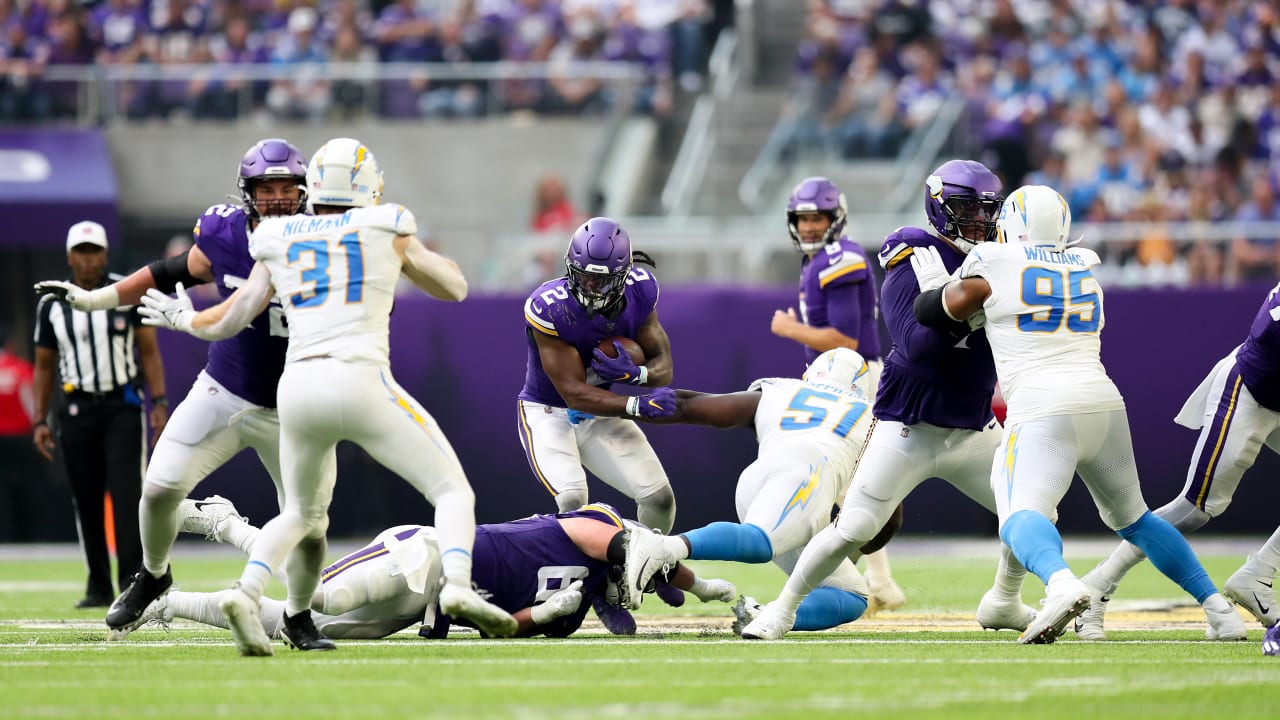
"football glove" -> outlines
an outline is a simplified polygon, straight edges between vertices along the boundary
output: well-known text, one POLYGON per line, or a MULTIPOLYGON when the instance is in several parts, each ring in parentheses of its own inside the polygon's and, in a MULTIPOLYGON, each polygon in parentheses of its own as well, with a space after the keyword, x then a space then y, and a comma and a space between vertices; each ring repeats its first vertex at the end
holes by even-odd
POLYGON ((638 396, 633 396, 628 399, 625 410, 626 414, 631 416, 651 419, 668 417, 674 413, 676 408, 676 396, 675 391, 668 387, 656 388, 652 393, 638 396))
POLYGON ((192 321, 196 314, 193 305, 182 284, 178 283, 175 289, 176 297, 170 297, 153 288, 148 290, 142 301, 142 305, 138 310, 144 325, 166 328, 190 333, 192 329, 192 321))
POLYGON ((944 286, 952 279, 943 262, 937 249, 931 246, 915 247, 909 260, 915 273, 921 294, 944 286))
POLYGON ((110 285, 106 287, 93 290, 86 290, 71 283, 60 281, 40 281, 33 286, 36 293, 41 300, 52 299, 68 302, 74 309, 86 312, 115 308, 118 304, 118 293, 114 286, 110 285))
POLYGON ((568 419, 571 425, 576 425, 595 418, 593 414, 568 408, 567 413, 568 419))
POLYGON ((635 385, 641 385, 645 383, 648 375, 647 368, 635 364, 628 353, 619 342, 615 341, 614 345, 619 355, 615 358, 610 358, 597 348, 593 352, 594 360, 590 366, 601 380, 609 382, 623 382, 635 385))
POLYGON ((583 600, 582 589, 583 583, 580 578, 566 587, 555 592, 543 602, 534 606, 530 610, 530 617, 537 625, 543 625, 553 620, 570 614, 578 610, 583 600))

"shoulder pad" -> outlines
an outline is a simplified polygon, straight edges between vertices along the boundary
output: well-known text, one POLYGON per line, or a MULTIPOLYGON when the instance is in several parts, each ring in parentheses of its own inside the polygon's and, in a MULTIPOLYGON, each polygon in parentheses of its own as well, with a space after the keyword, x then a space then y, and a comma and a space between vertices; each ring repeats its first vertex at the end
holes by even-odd
POLYGON ((284 223, 284 218, 272 217, 263 219, 255 230, 248 235, 248 250, 251 258, 256 261, 262 259, 261 254, 269 245, 272 238, 280 236, 280 229, 284 223))
POLYGON ((416 235, 418 231, 416 219, 411 211, 399 204, 385 204, 361 209, 359 221, 366 227, 381 229, 399 235, 416 235))
POLYGON ((527 299, 524 306, 524 312, 526 325, 544 334, 558 338, 559 334, 550 315, 548 304, 542 301, 539 296, 546 286, 545 284, 527 299))
POLYGON ((878 256, 879 262, 884 269, 888 270, 910 257, 915 247, 923 247, 932 244, 934 237, 927 232, 917 227, 905 226, 899 228, 888 235, 883 243, 878 256))

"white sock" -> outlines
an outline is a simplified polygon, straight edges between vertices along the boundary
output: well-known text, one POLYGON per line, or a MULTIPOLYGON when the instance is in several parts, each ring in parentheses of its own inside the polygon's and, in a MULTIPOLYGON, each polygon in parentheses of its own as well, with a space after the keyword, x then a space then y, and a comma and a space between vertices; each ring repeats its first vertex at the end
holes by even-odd
POLYGON ((178 505, 185 498, 180 491, 170 490, 156 486, 148 486, 139 505, 139 526, 143 552, 143 568, 156 578, 163 576, 169 568, 171 550, 177 535, 179 526, 178 505))
POLYGON ((1021 602, 1021 592, 1027 572, 1007 545, 1000 543, 1001 551, 992 591, 996 600, 1021 602))
POLYGON ((664 536, 661 540, 663 547, 665 553, 679 560, 683 560, 688 558, 690 553, 690 549, 687 543, 682 537, 676 536, 664 536))
POLYGON ((475 533, 474 508, 474 494, 448 491, 437 498, 435 509, 437 543, 441 553, 442 573, 449 583, 471 589, 472 555, 475 533))
POLYGON ((1059 584, 1065 581, 1077 579, 1069 569, 1063 569, 1052 573, 1046 587, 1046 592, 1051 592, 1054 585, 1059 584))
POLYGON ((219 609, 219 602, 226 591, 215 593, 206 593, 171 591, 167 596, 168 606, 174 617, 186 619, 204 624, 227 629, 228 625, 225 617, 219 609))
POLYGON ((887 549, 883 548, 865 556, 867 563, 867 570, 866 577, 869 583, 876 584, 882 584, 892 581, 891 569, 887 553, 887 549))
POLYGON ((1255 574, 1274 577, 1280 565, 1280 529, 1277 529, 1259 549, 1251 556, 1246 564, 1251 564, 1255 574))
POLYGON ((238 583, 240 591, 245 593, 253 602, 258 602, 261 598, 265 587, 271 576, 270 572, 264 564, 251 561, 245 568, 238 583))
POLYGON ((1211 595, 1202 603, 1202 607, 1207 611, 1212 611, 1218 613, 1223 613, 1229 611, 1234 611, 1234 606, 1220 593, 1215 592, 1211 595))
POLYGON ((1104 590, 1106 594, 1111 594, 1129 571, 1147 558, 1143 552, 1130 542, 1124 541, 1105 559, 1090 574, 1104 590))
POLYGON ((851 542, 843 537, 834 525, 828 525, 810 541, 802 552, 783 590, 774 602, 787 611, 794 613, 806 596, 824 582, 847 557, 850 546, 859 547, 863 543, 851 542))
POLYGON ((228 516, 219 529, 218 541, 232 545, 246 554, 251 554, 253 546, 260 533, 260 529, 235 516, 228 516))

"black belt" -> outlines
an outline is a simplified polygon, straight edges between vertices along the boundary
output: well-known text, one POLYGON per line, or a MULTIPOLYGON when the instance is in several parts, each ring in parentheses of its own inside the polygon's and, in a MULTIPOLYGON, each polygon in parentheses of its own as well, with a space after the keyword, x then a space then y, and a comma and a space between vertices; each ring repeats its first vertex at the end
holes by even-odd
POLYGON ((122 388, 117 389, 105 392, 91 392, 75 390, 64 393, 68 402, 85 403, 125 402, 125 394, 122 388))

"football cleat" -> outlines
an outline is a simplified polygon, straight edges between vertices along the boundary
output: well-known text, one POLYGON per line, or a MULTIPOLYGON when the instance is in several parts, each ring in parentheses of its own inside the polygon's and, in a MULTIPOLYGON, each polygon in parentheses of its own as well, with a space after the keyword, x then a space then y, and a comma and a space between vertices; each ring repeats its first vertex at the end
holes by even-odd
POLYGON ((167 631, 174 616, 168 605, 169 595, 166 593, 150 604, 137 621, 118 629, 110 629, 107 637, 108 641, 123 641, 134 630, 145 625, 154 623, 159 625, 167 631))
POLYGON ((867 579, 869 592, 867 610, 863 615, 870 617, 881 611, 891 611, 899 609, 905 605, 905 595, 892 577, 872 577, 868 575, 867 579))
POLYGON ((281 637, 285 644, 294 649, 305 651, 326 651, 336 649, 336 644, 329 638, 325 636, 316 628, 310 610, 306 610, 293 616, 285 615, 280 629, 281 637))
POLYGON ((273 649, 261 621, 259 604, 242 591, 238 582, 233 588, 223 593, 219 603, 219 608, 226 618, 233 640, 242 656, 273 656, 273 649))
POLYGON ((1074 627, 1075 633, 1081 640, 1092 641, 1102 641, 1106 639, 1106 634, 1104 628, 1104 619, 1112 593, 1116 590, 1115 584, 1108 588, 1101 587, 1101 583, 1092 572, 1087 574, 1082 579, 1090 593, 1090 606, 1075 620, 1074 627))
POLYGON ((1042 609, 1019 637, 1018 642, 1022 644, 1047 644, 1052 643, 1063 634, 1068 624, 1090 606, 1090 593, 1088 587, 1077 578, 1071 578, 1054 584, 1044 600, 1042 609))
POLYGON ((624 569, 624 584, 630 609, 637 609, 640 605, 642 595, 652 579, 659 571, 666 575, 678 560, 667 553, 665 549, 662 536, 642 527, 631 527, 624 531, 625 556, 624 569))
POLYGON ((221 529, 228 518, 233 516, 241 520, 246 519, 238 513, 232 501, 216 495, 200 500, 182 500, 179 505, 180 532, 204 535, 207 539, 222 542, 221 529))
POLYGON ((732 630, 735 635, 741 636, 746 627, 763 611, 764 607, 753 598, 744 595, 739 597, 733 608, 735 619, 732 625, 732 630))
POLYGON ((499 607, 485 600, 471 588, 448 582, 441 590, 438 601, 441 612, 454 618, 464 618, 472 622, 487 635, 493 637, 511 637, 516 633, 518 624, 514 617, 499 607))
POLYGON ((166 568, 166 573, 158 579, 144 569, 139 569, 129 586, 111 604, 105 619, 107 626, 113 630, 119 630, 129 626, 129 630, 137 628, 137 622, 150 604, 167 592, 171 588, 173 580, 170 568, 166 568))
POLYGON ((1267 630, 1265 634, 1262 648, 1264 656, 1280 656, 1280 622, 1267 630))
POLYGON ((992 590, 988 590, 983 596, 976 612, 976 619, 983 628, 997 631, 1005 629, 1024 631, 1036 617, 1037 613, 1035 609, 1024 604, 1019 600, 1001 601, 996 599, 992 590))
POLYGON ((1280 608, 1277 608, 1275 594, 1273 589, 1274 577, 1267 575, 1257 575, 1250 570, 1250 564, 1246 563, 1224 582, 1222 593, 1228 598, 1247 610, 1265 627, 1273 627, 1280 619, 1280 608))
POLYGON ((1238 641, 1247 639, 1247 630, 1236 608, 1228 603, 1228 609, 1221 611, 1205 608, 1206 616, 1209 626, 1206 630, 1205 635, 1206 639, 1221 641, 1238 641))
POLYGON ((682 606, 685 602, 685 592, 665 581, 660 579, 655 582, 655 594, 666 604, 671 607, 678 608, 682 606))
POLYGON ((607 602, 602 596, 596 595, 592 599, 592 608, 600 622, 613 635, 636 635, 636 623, 633 615, 623 606, 607 602))
POLYGON ((752 621, 747 624, 741 632, 741 637, 750 640, 779 640, 794 627, 795 619, 795 612, 783 612, 776 603, 770 603, 761 610, 752 621))

